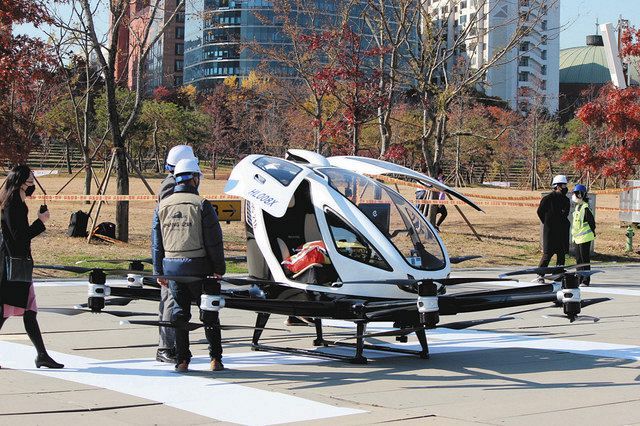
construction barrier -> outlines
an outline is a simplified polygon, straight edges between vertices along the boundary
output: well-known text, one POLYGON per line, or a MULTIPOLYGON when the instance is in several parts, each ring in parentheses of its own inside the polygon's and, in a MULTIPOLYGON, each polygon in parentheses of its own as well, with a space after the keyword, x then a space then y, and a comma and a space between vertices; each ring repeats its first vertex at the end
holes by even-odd
MULTIPOLYGON (((474 201, 474 203, 480 206, 497 206, 520 207, 526 207, 537 208, 540 203, 523 203, 492 201, 474 201)), ((464 201, 458 200, 424 200, 420 199, 414 201, 415 204, 420 205, 468 205, 464 201)), ((628 212, 640 212, 640 209, 623 209, 612 207, 603 207, 597 206, 596 210, 621 212, 619 211, 628 212)))
MULTIPOLYGON (((75 195, 65 195, 61 194, 57 195, 46 195, 39 194, 27 198, 46 202, 51 201, 158 201, 158 195, 75 195)), ((240 197, 224 195, 202 195, 202 197, 208 200, 240 200, 240 197)))
MULTIPOLYGON (((47 195, 39 194, 28 198, 45 202, 56 201, 145 201, 157 201, 157 195, 140 195, 47 195)), ((540 197, 528 196, 499 196, 479 194, 464 194, 467 198, 474 199, 474 203, 480 206, 509 207, 525 207, 538 208, 540 197), (527 203, 523 201, 537 201, 527 203)), ((241 221, 241 198, 227 195, 202 195, 205 199, 210 200, 216 209, 221 221, 241 221)), ((419 199, 412 202, 419 205, 466 205, 464 201, 457 200, 419 199)), ((381 180, 422 189, 430 190, 430 188, 414 183, 383 176, 381 180)), ((595 194, 613 194, 640 188, 639 186, 596 191, 591 192, 595 194)), ((595 210, 621 212, 640 212, 640 209, 623 209, 612 207, 599 207, 595 210)), ((380 202, 367 200, 362 202, 380 202)))

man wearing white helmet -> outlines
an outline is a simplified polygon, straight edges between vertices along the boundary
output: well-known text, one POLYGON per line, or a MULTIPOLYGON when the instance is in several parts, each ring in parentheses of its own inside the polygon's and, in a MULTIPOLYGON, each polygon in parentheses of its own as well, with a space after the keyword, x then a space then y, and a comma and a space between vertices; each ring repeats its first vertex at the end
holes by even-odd
POLYGON ((168 153, 165 165, 165 170, 169 173, 162 183, 159 192, 159 201, 165 198, 173 193, 173 189, 176 184, 174 174, 174 168, 179 161, 183 159, 197 159, 194 154, 192 147, 187 145, 176 145, 168 153))
POLYGON ((176 276, 190 276, 203 277, 200 281, 187 283, 159 279, 158 283, 163 286, 169 286, 175 302, 171 320, 176 326, 176 371, 183 372, 187 371, 191 356, 189 349, 189 332, 186 326, 191 317, 191 301, 201 298, 209 300, 201 305, 200 317, 205 327, 205 335, 209 343, 212 371, 223 370, 221 337, 218 314, 214 304, 215 294, 219 294, 219 282, 205 277, 220 278, 225 272, 225 266, 222 231, 215 211, 212 205, 198 194, 201 172, 196 159, 183 159, 176 164, 174 172, 176 183, 173 194, 160 201, 157 211, 158 222, 154 222, 153 237, 154 268, 159 275, 176 276))
POLYGON ((570 223, 568 217, 570 209, 570 202, 567 196, 568 188, 567 183, 568 183, 566 175, 558 175, 553 178, 552 185, 553 191, 549 194, 543 197, 537 210, 537 214, 543 226, 543 254, 539 264, 540 267, 548 267, 552 256, 556 254, 556 264, 560 266, 565 265, 565 256, 568 251, 569 245, 569 235, 570 223))
MULTIPOLYGON (((174 175, 174 170, 179 161, 185 159, 197 159, 194 154, 192 147, 185 145, 177 145, 170 149, 165 164, 165 170, 169 173, 163 181, 158 192, 158 201, 162 200, 173 193, 176 182, 174 175)), ((168 327, 159 327, 159 341, 156 357, 159 362, 175 363, 175 329, 168 327)), ((171 321, 171 316, 174 305, 173 297, 168 287, 162 285, 159 307, 159 321, 171 321)), ((157 220, 157 214, 154 214, 152 229, 157 220)), ((156 268, 154 263, 154 273, 158 274, 158 268, 156 268)), ((155 246, 152 235, 152 247, 155 246)), ((155 256, 152 249, 152 260, 155 256)))

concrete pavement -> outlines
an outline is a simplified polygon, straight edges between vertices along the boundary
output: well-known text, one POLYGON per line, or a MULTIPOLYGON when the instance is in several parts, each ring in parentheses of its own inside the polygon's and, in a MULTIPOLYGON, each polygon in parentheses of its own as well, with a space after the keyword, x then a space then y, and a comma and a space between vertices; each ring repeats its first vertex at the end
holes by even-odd
MULTIPOLYGON (((173 367, 155 362, 157 335, 155 328, 119 324, 117 317, 87 314, 70 317, 41 312, 39 317, 48 347, 56 359, 67 364, 65 370, 36 369, 33 363, 35 353, 18 318, 9 319, 0 333, 0 376, 4 385, 0 390, 0 424, 182 424, 209 424, 219 422, 247 424, 312 423, 364 424, 397 422, 450 425, 479 424, 577 424, 640 425, 640 267, 636 265, 608 266, 606 274, 597 274, 582 298, 609 296, 615 300, 586 308, 582 313, 602 318, 599 323, 569 321, 543 315, 557 312, 553 309, 519 314, 516 319, 462 331, 439 329, 428 334, 432 356, 430 360, 369 351, 370 364, 362 366, 295 356, 249 351, 250 331, 223 332, 226 371, 216 374, 207 371, 206 344, 202 330, 192 332, 193 372, 182 375, 173 372, 173 367)), ((69 306, 86 301, 86 288, 82 283, 46 283, 36 285, 39 306, 69 306)), ((290 333, 274 331, 264 333, 264 343, 312 349, 314 330, 310 327, 289 327, 290 333)), ((226 309, 221 314, 223 324, 253 325, 253 313, 226 309)), ((521 309, 511 309, 441 318, 441 323, 496 316, 521 309)), ((327 337, 350 335, 350 324, 334 321, 326 329, 327 337)), ((460 270, 456 276, 495 276, 504 270, 460 270)), ((153 313, 158 308, 151 302, 137 301, 125 309, 153 313)), ((268 326, 281 328, 284 318, 274 316, 268 326)), ((378 339, 389 344, 401 344, 389 339, 378 339)), ((414 337, 406 345, 416 345, 414 337)))

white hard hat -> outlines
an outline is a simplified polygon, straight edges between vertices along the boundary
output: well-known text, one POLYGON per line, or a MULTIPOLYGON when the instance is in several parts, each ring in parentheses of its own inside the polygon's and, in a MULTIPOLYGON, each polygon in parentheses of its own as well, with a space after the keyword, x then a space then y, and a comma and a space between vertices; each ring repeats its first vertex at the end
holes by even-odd
POLYGON ((195 176, 198 175, 198 176, 202 174, 198 164, 198 160, 195 158, 187 158, 179 161, 176 165, 173 173, 176 178, 177 183, 191 179, 195 176))
POLYGON ((568 182, 567 177, 564 175, 557 175, 553 178, 552 185, 553 186, 560 184, 567 184, 568 182))
POLYGON ((167 166, 172 168, 176 166, 180 160, 187 159, 197 159, 194 154, 191 146, 185 145, 179 145, 172 147, 168 154, 166 161, 167 166))

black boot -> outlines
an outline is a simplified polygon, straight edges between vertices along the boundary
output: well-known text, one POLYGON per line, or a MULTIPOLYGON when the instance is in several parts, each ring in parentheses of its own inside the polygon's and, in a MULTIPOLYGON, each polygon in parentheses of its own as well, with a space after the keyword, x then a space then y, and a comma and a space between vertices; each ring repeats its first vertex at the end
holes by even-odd
POLYGON ((26 311, 23 317, 24 326, 27 333, 37 351, 38 355, 35 361, 36 367, 39 368, 43 366, 49 368, 59 369, 64 367, 64 365, 56 362, 49 356, 46 350, 36 316, 36 312, 32 311, 26 311))

